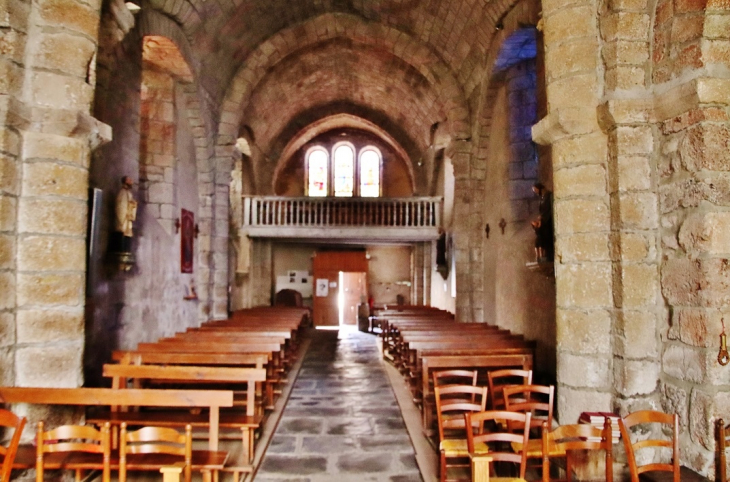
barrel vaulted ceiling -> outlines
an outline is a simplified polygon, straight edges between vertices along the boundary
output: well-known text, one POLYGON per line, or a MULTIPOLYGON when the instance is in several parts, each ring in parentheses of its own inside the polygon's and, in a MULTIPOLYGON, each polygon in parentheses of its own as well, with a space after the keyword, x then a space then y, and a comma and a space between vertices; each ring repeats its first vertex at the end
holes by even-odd
POLYGON ((149 6, 165 14, 181 26, 190 44, 200 85, 213 100, 223 122, 248 127, 255 137, 256 146, 268 160, 277 159, 294 134, 322 118, 339 114, 356 115, 390 133, 415 164, 428 150, 434 124, 445 125, 452 138, 468 138, 473 120, 467 101, 485 72, 490 43, 496 33, 495 26, 514 1, 448 0, 151 0, 149 6))

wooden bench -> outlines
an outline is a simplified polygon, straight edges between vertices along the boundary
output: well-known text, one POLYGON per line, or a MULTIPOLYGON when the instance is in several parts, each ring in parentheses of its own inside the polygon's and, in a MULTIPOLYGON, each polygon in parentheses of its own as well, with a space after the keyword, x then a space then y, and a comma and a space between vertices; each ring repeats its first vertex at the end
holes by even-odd
MULTIPOLYGON (((254 448, 254 434, 263 420, 263 413, 257 413, 255 399, 256 390, 255 385, 266 380, 266 370, 262 368, 247 368, 145 365, 105 364, 103 368, 104 376, 113 378, 113 388, 126 389, 126 380, 153 380, 194 384, 218 383, 235 384, 246 384, 246 413, 222 413, 219 420, 219 427, 236 429, 240 430, 243 450, 243 457, 249 464, 253 462, 254 448)), ((169 412, 161 413, 111 412, 108 418, 114 424, 122 423, 165 426, 176 425, 182 421, 186 421, 197 427, 203 426, 204 420, 185 414, 178 414, 169 412)), ((96 416, 95 421, 107 418, 105 414, 96 416)))
MULTIPOLYGON (((149 407, 208 409, 206 424, 209 428, 209 450, 218 451, 220 407, 233 407, 233 392, 229 390, 190 390, 138 389, 88 388, 37 388, 15 387, 0 387, 0 403, 21 403, 51 405, 149 407)), ((101 423, 107 420, 96 420, 101 423)))

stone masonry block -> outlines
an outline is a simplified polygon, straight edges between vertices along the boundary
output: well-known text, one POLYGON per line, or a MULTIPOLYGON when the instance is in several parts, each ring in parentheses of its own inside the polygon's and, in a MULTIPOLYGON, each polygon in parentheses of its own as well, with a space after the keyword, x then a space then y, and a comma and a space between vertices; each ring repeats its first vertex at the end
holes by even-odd
POLYGON ((89 164, 88 146, 83 139, 72 138, 56 135, 26 131, 23 134, 23 152, 25 159, 52 159, 72 163, 87 168, 89 164))
POLYGON ((662 357, 662 364, 665 373, 679 380, 691 383, 700 384, 706 383, 706 373, 705 358, 701 349, 695 348, 680 344, 673 344, 667 346, 662 357))
POLYGON ((631 262, 652 261, 656 258, 656 241, 652 234, 646 234, 634 232, 622 232, 619 237, 618 243, 619 255, 622 260, 631 262))
POLYGON ((0 272, 0 310, 15 308, 16 298, 16 283, 15 274, 11 272, 0 272))
POLYGON ((618 65, 606 71, 606 85, 609 90, 628 90, 645 87, 646 82, 646 70, 642 67, 618 65))
POLYGON ((557 305, 561 307, 584 308, 605 308, 612 305, 611 280, 611 264, 595 262, 572 265, 556 265, 556 289, 557 305))
POLYGON ((46 343, 78 340, 84 338, 84 314, 82 309, 70 310, 54 310, 20 309, 17 314, 17 342, 22 344, 39 343, 46 343))
POLYGON ((560 384, 557 391, 558 397, 556 405, 558 409, 557 417, 561 424, 572 424, 577 423, 581 412, 586 411, 613 411, 612 401, 613 399, 612 393, 593 390, 578 389, 560 384))
POLYGON ((618 191, 648 190, 652 188, 652 180, 651 176, 652 170, 649 158, 638 156, 620 156, 617 162, 618 180, 618 191))
POLYGON ((59 234, 85 236, 86 232, 86 215, 87 208, 86 203, 77 201, 69 201, 57 199, 30 198, 21 200, 18 215, 18 228, 20 232, 29 233, 59 234))
POLYGON ((15 361, 17 386, 36 387, 77 388, 83 384, 83 338, 75 343, 69 344, 59 344, 50 349, 46 346, 17 347, 15 361))
POLYGON ((7 59, 0 59, 0 88, 4 92, 20 97, 23 83, 23 69, 7 59))
POLYGON ((610 335, 612 322, 609 311, 603 310, 592 310, 582 311, 558 308, 556 321, 557 327, 557 347, 559 351, 587 355, 608 355, 610 351, 610 345, 607 341, 610 335))
POLYGON ((556 200, 554 204, 555 228, 555 232, 563 234, 568 234, 592 232, 601 232, 608 231, 610 227, 609 211, 607 203, 600 199, 573 199, 569 200, 556 200))
POLYGON ((646 14, 642 12, 637 12, 619 11, 608 16, 603 23, 602 28, 602 32, 606 41, 620 40, 639 41, 647 41, 648 34, 651 30, 650 25, 651 18, 646 14))
POLYGON ((16 156, 20 154, 20 139, 18 133, 11 129, 0 125, 0 149, 6 153, 11 155, 16 156))
POLYGON ((13 157, 2 154, 0 154, 0 193, 5 193, 14 195, 18 193, 19 178, 17 160, 13 157))
POLYGON ((598 52, 598 47, 594 39, 585 38, 576 41, 568 42, 553 47, 546 51, 546 60, 545 64, 547 81, 589 71, 595 71, 599 59, 598 52))
POLYGON ((712 422, 715 415, 716 410, 714 406, 714 400, 712 395, 697 388, 694 388, 691 394, 689 412, 689 431, 691 439, 705 448, 709 450, 714 450, 714 434, 715 428, 712 422))
POLYGON ((691 172, 706 169, 716 171, 730 171, 730 129, 725 125, 706 124, 702 123, 694 126, 687 131, 679 143, 679 150, 680 158, 684 167, 691 172))
POLYGON ((556 244, 556 256, 562 262, 567 263, 583 261, 610 261, 609 239, 606 233, 580 233, 578 234, 568 235, 559 237, 556 244))
POLYGON ((30 82, 31 100, 39 106, 63 109, 87 111, 91 103, 93 96, 93 87, 86 83, 85 78, 78 78, 47 72, 39 72, 37 71, 32 74, 30 82))
POLYGON ((5 386, 13 386, 15 377, 14 370, 14 348, 10 347, 0 347, 0 366, 5 367, 0 373, 0 382, 5 386))
POLYGON ((599 164, 592 164, 580 166, 572 167, 556 170, 554 173, 554 189, 561 192, 561 196, 594 196, 606 192, 607 181, 604 166, 599 164))
POLYGON ((581 74, 554 81, 547 86, 548 97, 551 108, 562 108, 569 107, 584 108, 587 106, 597 105, 598 97, 598 90, 596 74, 592 72, 588 74, 581 74))
POLYGON ((675 308, 673 311, 673 326, 677 328, 677 335, 680 341, 691 346, 706 348, 711 348, 716 346, 719 342, 719 335, 722 331, 722 317, 726 317, 730 314, 722 311, 699 308, 675 308))
POLYGON ((15 268, 15 251, 16 241, 14 236, 0 235, 0 270, 11 269, 15 268))
POLYGON ((624 126, 619 126, 616 130, 616 143, 619 155, 649 155, 653 153, 654 145, 653 133, 650 127, 624 126))
POLYGON ((6 195, 0 194, 0 232, 5 231, 13 231, 16 227, 16 209, 17 203, 16 198, 6 195))
POLYGON ((687 391, 668 382, 665 382, 661 384, 662 401, 661 401, 663 410, 667 413, 675 413, 679 415, 680 431, 688 426, 688 419, 689 399, 687 391))
POLYGON ((88 71, 88 65, 96 49, 96 44, 88 38, 66 33, 48 33, 39 35, 32 41, 37 42, 34 52, 33 61, 35 66, 51 70, 57 70, 76 77, 86 78, 88 71))
POLYGON ((619 359, 614 359, 614 384, 619 394, 626 397, 641 395, 651 394, 657 389, 661 367, 658 361, 619 359))
POLYGON ((730 255, 730 212, 701 212, 691 214, 681 226, 679 234, 679 243, 686 251, 699 254, 706 253, 713 256, 730 255))
POLYGON ((76 0, 42 0, 39 4, 39 11, 42 22, 55 27, 63 27, 68 29, 85 35, 92 39, 96 39, 98 34, 99 16, 98 11, 76 0))
POLYGON ((174 198, 174 194, 173 185, 165 183, 155 183, 150 185, 148 192, 149 202, 153 203, 168 204, 173 204, 174 198))
POLYGON ((24 271, 83 271, 85 267, 86 246, 85 239, 77 238, 46 236, 29 236, 22 239, 18 246, 18 269, 24 271))
POLYGON ((8 347, 16 344, 15 327, 15 317, 13 313, 7 312, 2 312, 0 315, 0 351, 8 347))
POLYGON ((730 304, 730 264, 727 259, 710 258, 712 259, 668 259, 662 267, 662 292, 668 303, 674 306, 690 306, 723 307, 730 304))
POLYGON ((72 306, 77 307, 82 305, 84 290, 84 274, 31 274, 19 273, 17 287, 17 301, 19 306, 72 306))
POLYGON ((659 279, 657 266, 653 264, 624 264, 622 268, 621 279, 622 285, 620 306, 626 308, 650 307, 655 305, 659 294, 659 279))
POLYGON ((574 388, 581 388, 608 389, 610 385, 610 362, 608 358, 599 356, 574 355, 569 353, 559 352, 557 355, 557 378, 563 383, 574 388))
POLYGON ((86 201, 88 194, 88 170, 77 167, 45 162, 27 163, 24 168, 23 185, 23 195, 34 196, 52 195, 56 196, 70 197, 86 201))
POLYGON ((632 192, 619 195, 620 211, 614 213, 620 218, 618 219, 623 229, 654 229, 658 227, 659 218, 657 197, 654 193, 646 192, 632 192))
POLYGON ((598 34, 596 23, 593 21, 595 13, 590 6, 579 4, 553 12, 546 12, 544 17, 545 25, 544 33, 545 35, 545 45, 551 46, 573 40, 577 41, 584 38, 596 39, 598 34))
POLYGON ((617 326, 617 334, 614 345, 616 355, 629 359, 654 358, 659 357, 659 346, 656 335, 657 325, 656 316, 653 312, 624 310, 618 315, 617 326))

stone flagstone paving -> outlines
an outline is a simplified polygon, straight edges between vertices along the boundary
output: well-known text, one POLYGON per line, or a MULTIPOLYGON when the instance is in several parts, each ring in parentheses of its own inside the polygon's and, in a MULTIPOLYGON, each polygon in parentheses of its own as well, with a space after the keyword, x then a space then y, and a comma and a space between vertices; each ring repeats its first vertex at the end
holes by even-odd
POLYGON ((321 482, 375 481, 422 482, 416 462, 414 450, 397 403, 383 366, 375 336, 354 330, 338 331, 312 330, 312 339, 287 405, 254 481, 321 482))

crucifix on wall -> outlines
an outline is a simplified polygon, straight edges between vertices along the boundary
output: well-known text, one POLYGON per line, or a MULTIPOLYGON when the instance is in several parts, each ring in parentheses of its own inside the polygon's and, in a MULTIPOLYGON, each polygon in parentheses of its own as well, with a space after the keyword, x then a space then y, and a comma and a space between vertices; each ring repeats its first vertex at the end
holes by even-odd
POLYGON ((183 208, 181 211, 181 273, 193 273, 194 245, 195 228, 194 217, 194 213, 183 208))

